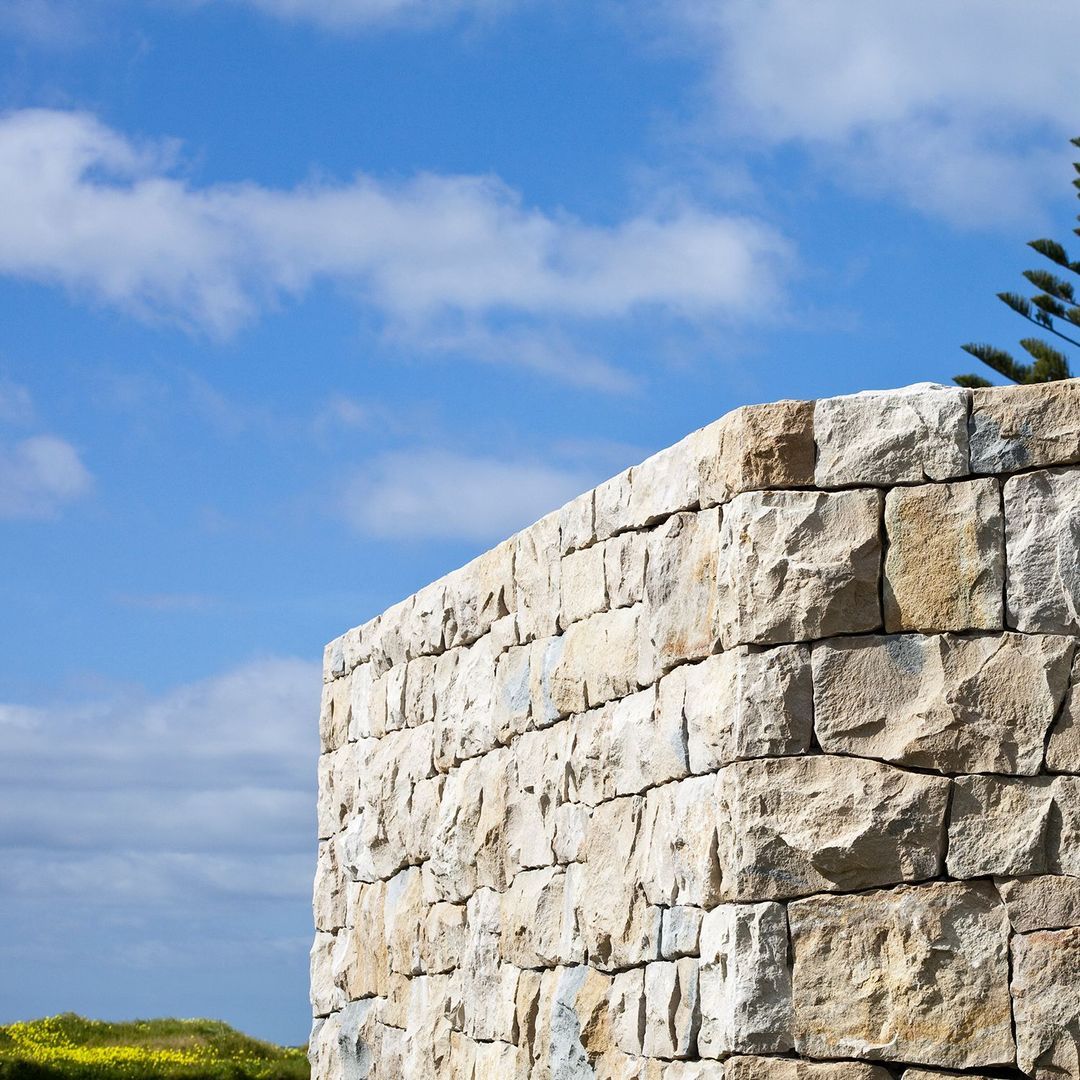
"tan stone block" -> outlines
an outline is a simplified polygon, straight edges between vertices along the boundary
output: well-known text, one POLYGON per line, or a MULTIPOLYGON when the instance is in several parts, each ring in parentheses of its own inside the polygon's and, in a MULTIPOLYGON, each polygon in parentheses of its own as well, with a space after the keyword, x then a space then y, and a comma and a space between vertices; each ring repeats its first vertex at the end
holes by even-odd
POLYGON ((586 1075, 591 1063, 614 1050, 608 1003, 612 979, 586 967, 558 967, 543 973, 537 1005, 536 1031, 533 1047, 535 1076, 553 1078, 586 1075))
POLYGON ((816 1058, 851 1057, 911 1062, 957 1068, 1012 1065, 1014 1058, 1009 990, 1008 927, 1005 910, 992 886, 981 883, 942 883, 846 896, 815 897, 790 904, 789 915, 794 961, 792 977, 797 1052, 816 1058))
POLYGON ((436 670, 438 662, 437 657, 425 655, 411 660, 404 667, 404 727, 415 727, 422 724, 435 722, 436 714, 436 670))
POLYGON ((519 970, 501 961, 499 947, 502 930, 500 896, 490 889, 479 889, 469 899, 467 905, 467 934, 463 963, 455 975, 455 1001, 463 1016, 462 1031, 472 1039, 516 1042, 516 995, 519 970))
POLYGON ((482 554, 463 567, 442 578, 446 590, 447 604, 447 620, 445 630, 445 645, 448 649, 460 646, 467 646, 478 640, 490 630, 494 622, 516 609, 513 571, 516 540, 511 538, 482 554))
POLYGON ((387 992, 389 973, 389 955, 385 931, 385 905, 386 887, 384 883, 360 884, 355 888, 352 903, 352 925, 337 933, 332 959, 334 981, 350 999, 384 996, 387 992))
POLYGON ((669 960, 679 959, 685 956, 698 956, 701 925, 705 912, 701 908, 684 905, 675 905, 664 910, 662 915, 660 955, 662 959, 669 960))
POLYGON ((421 944, 421 956, 424 970, 430 974, 452 973, 461 963, 464 952, 466 933, 466 909, 464 905, 438 902, 427 907, 424 919, 424 929, 421 944))
POLYGON ((1073 379, 1046 383, 977 389, 972 395, 971 436, 972 470, 978 473, 1003 473, 1029 468, 1080 463, 1080 381, 1073 379))
POLYGON ((684 905, 711 907, 721 898, 721 880, 716 854, 716 827, 717 813, 714 776, 690 778, 651 789, 646 793, 637 872, 641 886, 650 904, 667 906, 684 905))
POLYGON ((604 573, 609 608, 615 608, 631 606, 642 601, 645 595, 645 577, 647 553, 647 534, 639 532, 629 532, 610 539, 602 545, 604 556, 604 573))
POLYGON ((1032 775, 1040 771, 1047 732, 1061 706, 1068 684, 1073 642, 1068 638, 1046 635, 1032 636, 1007 633, 976 637, 900 635, 838 638, 815 644, 812 649, 815 733, 825 753, 854 754, 947 773, 988 772, 1032 775))
POLYGON ((767 489, 812 486, 814 481, 813 401, 783 401, 739 408, 696 434, 699 444, 700 504, 706 506, 723 503, 741 492, 767 489))
POLYGON ((1013 1006, 1015 1014, 1018 1065, 1021 1070, 1036 1080, 1078 1080, 1080 1076, 1080 995, 1076 992, 1080 983, 1080 928, 1015 935, 1012 944, 1013 966, 1013 1006))
POLYGON ((881 493, 867 489, 826 494, 819 492, 758 492, 739 495, 723 509, 718 584, 722 640, 725 650, 739 644, 778 644, 878 629, 882 625, 879 598, 881 493))
POLYGON ((500 954, 503 960, 517 968, 541 968, 579 964, 584 961, 584 950, 574 922, 572 897, 567 895, 567 877, 565 871, 552 868, 544 868, 519 872, 506 892, 502 894, 500 954))
POLYGON ((444 581, 439 580, 431 583, 417 591, 412 598, 411 608, 405 629, 406 653, 410 659, 442 652, 446 646, 445 631, 450 618, 450 611, 448 591, 444 581))
POLYGON ((786 1052, 794 1046, 791 979, 788 964, 788 926, 784 906, 775 903, 722 905, 707 913, 701 931, 700 993, 702 1022, 698 1043, 702 1057, 722 1058, 732 1053, 786 1052))
POLYGON ((814 411, 814 430, 817 447, 815 482, 818 487, 842 487, 862 484, 886 486, 956 478, 969 473, 968 432, 968 390, 923 383, 897 390, 873 391, 817 400, 814 411))
POLYGON ((387 731, 387 700, 386 689, 388 673, 380 674, 372 663, 363 663, 352 670, 349 681, 350 713, 348 736, 350 741, 381 737, 387 731))
POLYGON ((1012 879, 997 879, 995 883, 1007 910, 1014 931, 1024 933, 1036 930, 1066 928, 1080 926, 1080 877, 1056 875, 1037 875, 1012 879))
POLYGON ((946 779, 908 772, 879 762, 843 757, 815 756, 742 762, 725 767, 716 776, 715 816, 721 900, 734 901, 781 899, 819 892, 848 891, 936 877, 943 852, 945 815, 950 783, 946 779))
POLYGON ((649 688, 576 717, 570 722, 575 737, 568 762, 574 778, 572 796, 590 806, 620 795, 633 794, 686 775, 689 771, 684 729, 677 714, 656 715, 656 690, 649 688))
POLYGON ((1080 565, 1076 557, 1077 522, 1080 518, 1080 469, 1058 469, 1023 474, 1009 478, 1004 485, 1007 563, 1006 609, 1008 625, 1026 633, 1080 633, 1080 565))
POLYGON ((335 983, 332 962, 333 951, 335 946, 335 935, 321 931, 316 933, 309 955, 310 984, 309 999, 312 1006, 313 1017, 323 1017, 345 1006, 347 999, 342 989, 335 983))
POLYGON ((603 544, 572 552, 563 558, 560 571, 561 595, 559 626, 564 630, 572 624, 606 609, 608 604, 605 575, 603 544))
POLYGON ((708 773, 737 760, 799 754, 808 750, 812 733, 813 708, 809 650, 803 645, 769 648, 741 647, 710 657, 699 663, 680 665, 660 680, 657 710, 658 723, 670 730, 685 724, 691 772, 708 773))
MULTIPOLYGON (((556 634, 559 611, 561 566, 557 554, 560 549, 560 512, 553 512, 518 534, 513 567, 518 628, 522 643, 556 634)), ((591 508, 591 492, 588 497, 591 508)))
POLYGON ((1080 774, 1080 695, 1080 656, 1075 656, 1069 688, 1061 711, 1052 729, 1046 750, 1046 767, 1049 772, 1080 774))
POLYGON ((643 1046, 645 1057, 665 1059, 696 1057, 698 1032, 701 1022, 698 991, 698 961, 693 958, 684 958, 676 961, 661 961, 648 964, 644 969, 645 1021, 643 1046))
POLYGON ((1003 622, 1004 535, 999 482, 995 478, 960 482, 895 488, 886 495, 885 525, 888 544, 885 558, 884 603, 885 625, 888 632, 915 630, 923 632, 957 631, 974 629, 1001 630, 1003 622))
POLYGON ((645 604, 649 633, 660 670, 666 670, 688 659, 699 659, 716 651, 719 641, 717 578, 719 570, 720 540, 720 512, 716 508, 698 513, 675 514, 649 534, 645 590, 645 604))
POLYGON ((558 512, 560 535, 559 552, 563 555, 575 550, 589 546, 596 540, 594 497, 594 491, 590 490, 578 496, 563 506, 558 512))
MULTIPOLYGON (((407 1077, 411 1080, 444 1080, 450 1062, 452 1030, 449 1017, 451 1010, 451 980, 448 975, 419 976, 410 980, 408 1008, 409 1024, 402 1036, 400 1071, 387 1075, 407 1077)), ((377 1058, 381 1067, 383 1062, 377 1058)))
POLYGON ((653 455, 632 469, 629 520, 632 528, 640 529, 650 526, 674 513, 697 508, 699 502, 700 466, 699 433, 695 432, 653 455))
POLYGON ((891 1074, 882 1067, 852 1061, 819 1063, 772 1057, 733 1057, 726 1062, 724 1080, 891 1080, 891 1074))
POLYGON ((319 930, 333 932, 345 925, 346 913, 346 877, 339 853, 337 840, 333 838, 319 842, 313 893, 314 926, 319 930))
POLYGON ((613 974, 608 1000, 611 1031, 615 1047, 624 1054, 635 1056, 642 1054, 642 1040, 646 1022, 645 1004, 644 967, 639 967, 613 974))
POLYGON ((531 722, 531 691, 530 687, 531 651, 527 645, 513 647, 499 656, 497 660, 493 698, 494 728, 498 743, 505 745, 513 738, 529 729, 531 722))
POLYGON ((658 956, 661 915, 659 908, 650 904, 639 881, 642 823, 646 800, 638 796, 619 798, 603 804, 593 811, 585 846, 584 861, 568 868, 568 886, 575 901, 579 927, 585 944, 589 964, 601 970, 619 969, 643 963, 658 956))
POLYGON ((489 636, 485 636, 466 649, 456 649, 438 658, 435 674, 435 766, 443 771, 464 760, 486 753, 498 744, 500 718, 495 701, 496 670, 500 655, 489 636))
POLYGON ((993 1079, 981 1074, 973 1074, 969 1072, 960 1073, 949 1071, 921 1069, 905 1069, 902 1075, 902 1080, 940 1080, 951 1077, 964 1080, 991 1080, 993 1079))
POLYGON ((428 907, 424 899, 420 868, 413 867, 402 871, 389 880, 386 884, 384 926, 390 971, 408 976, 424 974, 423 945, 425 924, 428 907))
POLYGON ((618 533, 635 527, 631 506, 632 490, 632 469, 627 469, 598 486, 594 491, 595 536, 598 541, 603 541, 618 533))
POLYGON ((321 748, 323 753, 331 752, 344 744, 348 740, 351 712, 351 684, 350 677, 346 675, 324 684, 322 692, 319 725, 321 748))

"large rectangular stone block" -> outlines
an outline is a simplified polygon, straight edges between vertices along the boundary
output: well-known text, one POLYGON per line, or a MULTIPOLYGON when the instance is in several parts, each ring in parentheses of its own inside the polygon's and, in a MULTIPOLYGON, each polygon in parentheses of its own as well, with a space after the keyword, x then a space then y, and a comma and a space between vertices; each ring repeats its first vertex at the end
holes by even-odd
POLYGON ((1007 473, 1023 469, 1080 463, 1080 381, 1072 379, 1048 383, 976 389, 972 392, 971 443, 972 471, 978 473, 1007 473))
POLYGON ((1040 1080, 1080 1080, 1080 928, 1015 935, 1012 947, 1014 976, 1012 985, 1015 1016, 1018 1065, 1025 1074, 1040 1080))
POLYGON ((719 898, 732 902, 793 898, 817 892, 848 891, 907 881, 919 881, 937 875, 944 852, 944 830, 949 781, 855 758, 817 756, 740 762, 721 769, 716 778, 717 863, 720 877, 719 898))
POLYGON ((818 492, 764 492, 739 495, 723 508, 718 581, 721 636, 725 650, 739 644, 773 644, 804 641, 844 633, 872 631, 881 627, 879 588, 881 564, 881 493, 870 489, 825 494, 818 492))
POLYGON ((890 632, 914 630, 925 632, 1001 629, 1003 622, 1004 542, 1000 488, 996 478, 894 489, 887 493, 885 504, 886 554, 884 570, 884 627, 890 632))
POLYGON ((1058 636, 1029 636, 1010 633, 972 638, 949 635, 842 637, 814 644, 812 651, 815 731, 823 751, 859 755, 947 773, 988 772, 1033 775, 1042 768, 1045 739, 1066 694, 1074 645, 1072 639, 1058 636))
POLYGON ((814 1058, 849 1057, 961 1068, 1015 1064, 1009 984, 1009 928, 1004 908, 991 885, 942 883, 848 896, 814 897, 789 905, 794 963, 792 972, 795 1039, 799 1053, 814 1058))

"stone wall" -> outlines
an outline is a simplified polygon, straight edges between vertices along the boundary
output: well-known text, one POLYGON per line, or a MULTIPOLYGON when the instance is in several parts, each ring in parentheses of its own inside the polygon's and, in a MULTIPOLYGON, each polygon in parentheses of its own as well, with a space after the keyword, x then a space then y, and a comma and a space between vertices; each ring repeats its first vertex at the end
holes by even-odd
POLYGON ((938 1076, 1080 1078, 1080 652, 1080 382, 971 392, 938 386, 743 408, 600 486, 327 647, 321 729, 311 1057, 315 1079, 698 1080, 929 1080, 938 1076))

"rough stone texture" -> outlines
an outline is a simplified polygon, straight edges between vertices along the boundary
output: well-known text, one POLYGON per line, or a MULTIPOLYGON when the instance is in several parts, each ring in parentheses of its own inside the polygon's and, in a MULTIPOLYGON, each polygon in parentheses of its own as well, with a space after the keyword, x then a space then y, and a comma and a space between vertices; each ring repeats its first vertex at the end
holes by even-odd
POLYGON ((720 628, 724 649, 740 644, 768 644, 807 640, 844 632, 873 631, 881 626, 879 593, 881 493, 862 490, 829 494, 814 492, 766 492, 741 494, 724 508, 721 527, 719 587, 720 628))
POLYGON ((1080 463, 1080 380, 1066 380, 1047 384, 1013 386, 975 390, 972 395, 970 446, 972 471, 979 474, 1006 473, 1023 469, 1080 463))
POLYGON ((885 498, 887 552, 885 560, 884 599, 885 628, 889 633, 914 630, 925 632, 973 630, 1001 630, 1003 618, 1004 544, 999 481, 990 479, 892 489, 885 498))
POLYGON ((891 1080, 891 1074, 883 1067, 856 1062, 812 1063, 789 1059, 766 1057, 733 1057, 726 1062, 724 1080, 891 1080))
POLYGON ((320 712, 310 1054, 313 1080, 924 1080, 1080 1079, 1080 698, 1080 569, 1080 454, 1080 382, 979 392, 935 387, 742 408, 572 502, 326 646, 320 712))
POLYGON ((1037 875, 1029 877, 999 879, 997 884, 999 893, 1006 906, 1013 930, 1024 934, 1033 930, 1056 929, 1080 926, 1080 877, 1053 875, 1037 875))
POLYGON ((1046 736, 1066 694, 1074 645, 1070 638, 1005 634, 972 638, 910 635, 837 638, 813 646, 814 715, 816 735, 825 753, 854 754, 947 773, 988 772, 1034 775, 1041 769, 1046 736))
POLYGON ((785 909, 778 903, 723 905, 706 914, 701 930, 701 965, 699 978, 702 1022, 698 1043, 702 1057, 724 1057, 732 1053, 784 1052, 793 1048, 793 1021, 790 974, 787 961, 788 929, 785 909))
POLYGON ((719 770, 716 783, 717 852, 721 899, 747 901, 795 897, 818 892, 848 891, 933 877, 937 873, 944 846, 944 821, 950 783, 944 779, 904 771, 881 763, 841 757, 812 757, 744 761, 719 770))
POLYGON ((791 904, 789 911, 794 958, 792 974, 796 1045, 800 1052, 818 1058, 851 1057, 963 1068, 1011 1064, 1014 1060, 1009 989, 1008 922, 994 888, 986 883, 969 884, 936 884, 849 896, 816 897, 791 904))
POLYGON ((968 474, 968 392, 955 387, 921 384, 900 391, 863 393, 818 400, 815 405, 814 430, 817 447, 815 483, 822 488, 862 485, 888 485, 952 479, 968 474))
POLYGON ((1047 470, 1012 477, 1004 484, 1007 560, 1007 618, 1009 625, 1028 633, 1077 633, 1080 629, 1080 563, 1076 556, 1080 525, 1080 470, 1047 470))
POLYGON ((1080 928, 1017 935, 1013 940, 1013 994, 1016 1025, 1017 1059, 1020 1069, 1037 1080, 1078 1079, 1080 1073, 1080 928))

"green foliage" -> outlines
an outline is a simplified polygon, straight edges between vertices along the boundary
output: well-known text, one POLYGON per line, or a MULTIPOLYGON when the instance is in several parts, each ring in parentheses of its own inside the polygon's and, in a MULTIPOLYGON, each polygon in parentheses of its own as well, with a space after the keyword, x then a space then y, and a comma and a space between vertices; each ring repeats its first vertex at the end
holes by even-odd
POLYGON ((279 1047, 246 1036, 220 1021, 164 1019, 118 1023, 95 1022, 73 1014, 0 1027, 0 1080, 205 1080, 307 1080, 309 1069, 304 1048, 279 1047))
MULTIPOLYGON (((1044 268, 1023 271, 1024 277, 1039 291, 1029 298, 1014 292, 999 292, 998 298, 1021 317, 1049 332, 1061 341, 1080 348, 1080 341, 1064 332, 1062 324, 1080 327, 1080 312, 1073 284, 1044 268)), ((970 343, 961 346, 965 351, 1008 380, 1024 384, 1048 382, 1072 377, 1068 357, 1041 338, 1021 339, 1020 344, 1033 360, 1029 363, 1018 362, 1011 354, 988 344, 970 343)), ((1080 261, 1071 261, 1064 246, 1053 240, 1044 238, 1031 241, 1028 246, 1057 267, 1080 276, 1080 261)), ((983 387, 991 384, 977 374, 955 376, 954 382, 964 387, 983 387)), ((1080 194, 1080 175, 1071 181, 1080 194)), ((1073 146, 1080 149, 1080 137, 1069 140, 1073 146)), ((1080 174, 1080 162, 1073 162, 1074 170, 1080 174)), ((1080 235, 1080 228, 1073 231, 1080 235)))

